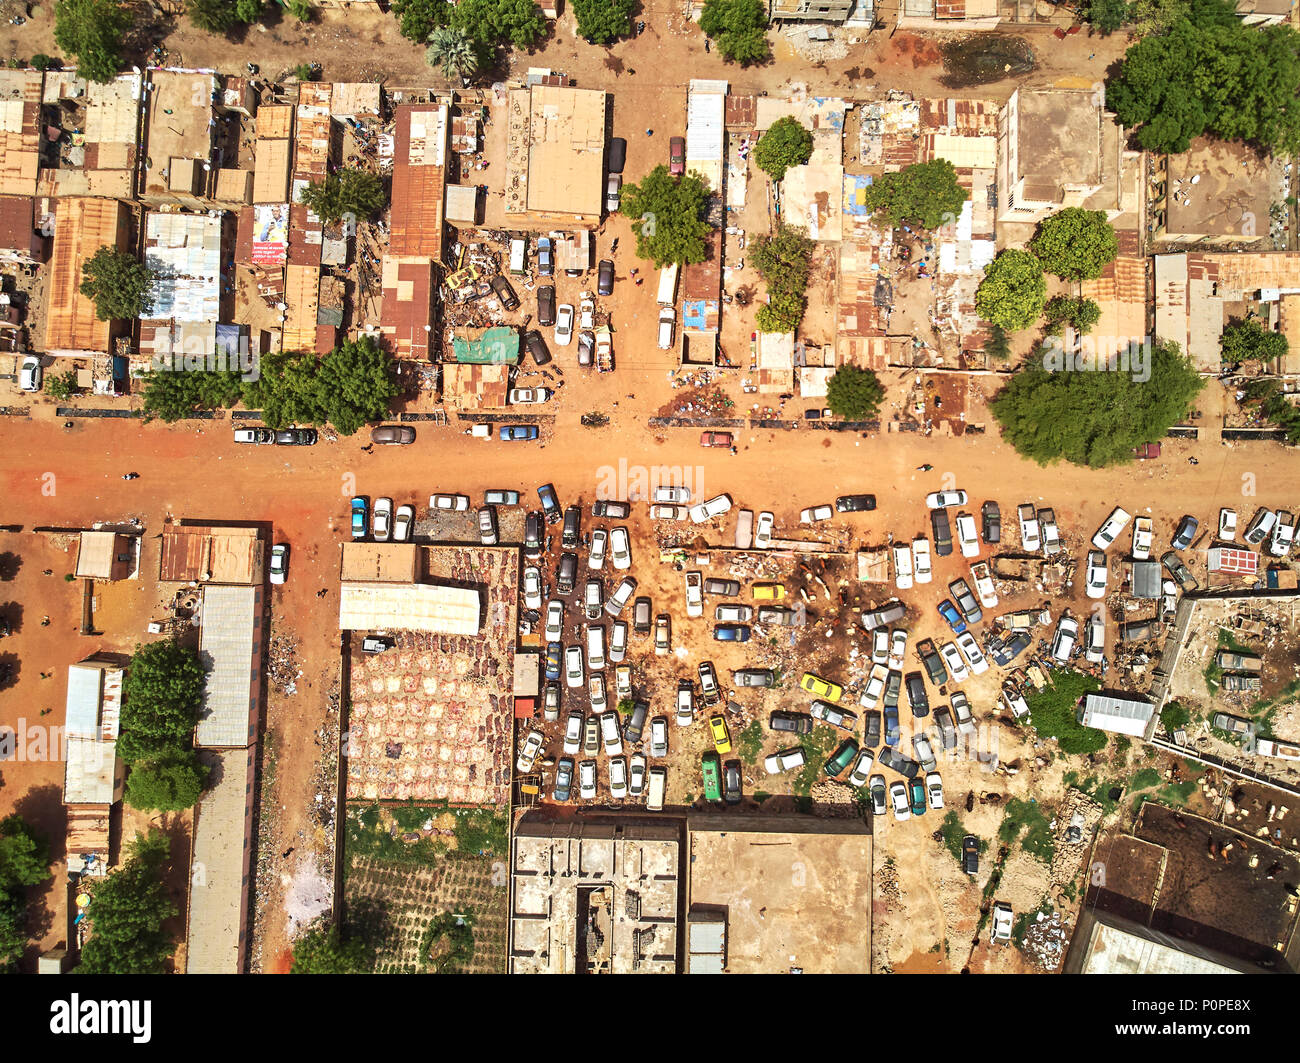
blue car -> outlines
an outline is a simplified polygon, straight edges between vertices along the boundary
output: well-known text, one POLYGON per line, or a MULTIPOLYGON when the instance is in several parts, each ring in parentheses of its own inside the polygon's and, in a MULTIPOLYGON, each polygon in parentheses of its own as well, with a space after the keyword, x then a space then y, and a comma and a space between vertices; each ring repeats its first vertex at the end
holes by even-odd
POLYGON ((938 608, 939 613, 949 625, 955 634, 961 634, 967 631, 967 626, 961 615, 950 600, 946 599, 939 603, 938 608))
POLYGON ((748 642, 752 634, 749 626, 736 624, 718 624, 714 630, 714 639, 720 641, 748 642))
POLYGON ((499 436, 501 441, 522 440, 536 440, 539 436, 539 428, 534 425, 509 425, 500 427, 499 436))
POLYGON ((366 538, 368 525, 367 516, 367 503, 365 497, 354 497, 351 502, 351 534, 353 539, 362 539, 366 538))
POLYGON ((548 642, 546 650, 546 656, 545 675, 547 680, 558 680, 561 675, 561 645, 557 642, 548 642))
POLYGON ((897 706, 891 707, 886 706, 884 710, 885 740, 886 745, 891 747, 898 745, 900 738, 900 730, 897 706))

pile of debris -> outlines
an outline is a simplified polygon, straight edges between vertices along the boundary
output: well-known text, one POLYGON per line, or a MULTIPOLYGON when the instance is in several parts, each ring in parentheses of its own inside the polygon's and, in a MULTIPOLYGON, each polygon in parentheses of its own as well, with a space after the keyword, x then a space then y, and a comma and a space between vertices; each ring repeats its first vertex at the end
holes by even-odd
POLYGON ((1021 949, 1031 964, 1048 973, 1057 972, 1063 959, 1068 939, 1060 912, 1054 910, 1050 914, 1039 911, 1024 934, 1021 949))
POLYGON ((1053 858, 1051 864, 1051 882, 1057 886, 1064 886, 1076 879, 1091 847, 1096 829, 1103 815, 1102 806, 1077 788, 1070 788, 1054 820, 1055 837, 1053 858))
POLYGON ((298 642, 294 636, 281 633, 272 635, 270 646, 267 673, 271 689, 277 693, 284 695, 296 694, 296 681, 303 675, 297 659, 298 642))

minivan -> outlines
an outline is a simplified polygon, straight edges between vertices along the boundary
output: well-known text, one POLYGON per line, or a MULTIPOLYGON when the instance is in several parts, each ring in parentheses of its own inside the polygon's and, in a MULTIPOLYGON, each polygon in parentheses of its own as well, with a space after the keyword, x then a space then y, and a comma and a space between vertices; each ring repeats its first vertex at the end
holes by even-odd
POLYGON ((660 311, 658 322, 658 348, 664 350, 671 350, 674 344, 675 332, 675 309, 671 307, 663 307, 660 311))
POLYGON ((530 559, 536 557, 542 549, 544 538, 544 528, 542 514, 537 511, 532 511, 527 514, 525 529, 524 546, 527 555, 530 559))
POLYGON ((605 668, 605 628, 601 625, 589 625, 586 632, 587 662, 588 668, 592 670, 599 670, 605 668))
POLYGON ((906 674, 905 681, 909 702, 913 716, 919 718, 929 715, 930 709, 923 678, 920 672, 915 671, 906 674))
POLYGON ((667 770, 663 767, 654 767, 649 770, 648 791, 646 808, 650 811, 663 811, 666 792, 666 782, 667 770))

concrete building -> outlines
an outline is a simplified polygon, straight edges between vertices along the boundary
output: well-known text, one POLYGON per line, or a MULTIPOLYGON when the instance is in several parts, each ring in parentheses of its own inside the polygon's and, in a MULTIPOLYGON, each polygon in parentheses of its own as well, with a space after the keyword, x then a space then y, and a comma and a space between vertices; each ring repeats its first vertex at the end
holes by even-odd
POLYGON ((36 195, 40 150, 40 133, 39 129, 42 91, 42 74, 34 70, 0 70, 0 196, 32 196, 36 195))
POLYGON ((78 553, 75 571, 76 577, 114 581, 137 576, 140 547, 140 535, 108 530, 89 530, 80 532, 78 553))
POLYGON ((1291 16, 1294 0, 1236 0, 1236 13, 1246 25, 1264 26, 1285 24, 1291 16))
POLYGON ((507 136, 508 149, 505 211, 512 216, 511 226, 534 224, 539 228, 548 228, 563 221, 593 227, 599 224, 604 208, 604 171, 608 94, 600 90, 572 88, 549 76, 527 88, 510 90, 507 136))
POLYGON ((853 12, 856 6, 856 0, 769 0, 769 19, 772 23, 791 22, 808 22, 843 23, 853 12))
POLYGON ((215 100, 219 98, 220 87, 215 75, 209 71, 153 68, 146 73, 144 104, 144 139, 140 146, 143 163, 138 193, 141 200, 151 206, 172 204, 205 210, 215 179, 214 145, 216 121, 215 100))
POLYGON ((1156 224, 1155 237, 1163 241, 1209 245, 1249 245, 1270 235, 1270 204, 1287 196, 1283 160, 1261 155, 1246 144, 1204 136, 1193 141, 1186 153, 1162 157, 1153 176, 1152 214, 1156 224))
MULTIPOLYGON (((39 171, 38 195, 44 197, 94 196, 127 200, 134 198, 140 153, 139 136, 140 115, 144 93, 144 75, 138 71, 123 73, 104 85, 78 76, 76 70, 46 71, 44 89, 45 121, 62 131, 53 154, 53 165, 39 171)), ((47 164, 51 153, 46 149, 47 164)))
POLYGON ((1064 966, 1065 973, 1078 974, 1206 975, 1259 973, 1255 966, 1140 925, 1111 913, 1091 911, 1085 908, 1077 925, 1064 966))

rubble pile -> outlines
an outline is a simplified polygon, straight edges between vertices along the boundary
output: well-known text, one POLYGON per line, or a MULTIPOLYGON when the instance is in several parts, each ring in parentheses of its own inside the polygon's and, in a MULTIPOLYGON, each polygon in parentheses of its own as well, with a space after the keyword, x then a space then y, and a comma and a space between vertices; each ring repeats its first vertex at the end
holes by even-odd
POLYGON ((1103 815, 1102 806, 1077 788, 1070 788, 1053 821, 1055 832, 1054 854, 1051 865, 1051 884, 1062 888, 1076 879, 1090 851, 1096 829, 1103 815))
POLYGON ((297 656, 298 643, 295 637, 277 632, 271 637, 267 670, 267 675, 272 690, 282 695, 291 695, 296 693, 296 681, 303 675, 297 656))
POLYGON ((1060 912, 1054 911, 1049 914, 1040 910, 1024 934, 1021 950, 1033 965, 1048 973, 1057 971, 1063 959, 1068 939, 1060 912))

